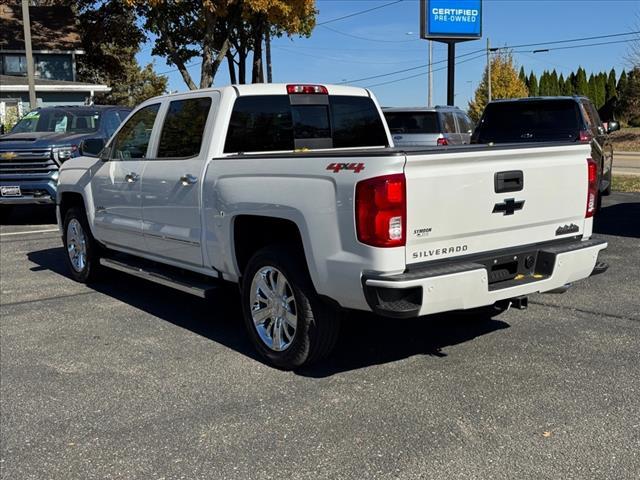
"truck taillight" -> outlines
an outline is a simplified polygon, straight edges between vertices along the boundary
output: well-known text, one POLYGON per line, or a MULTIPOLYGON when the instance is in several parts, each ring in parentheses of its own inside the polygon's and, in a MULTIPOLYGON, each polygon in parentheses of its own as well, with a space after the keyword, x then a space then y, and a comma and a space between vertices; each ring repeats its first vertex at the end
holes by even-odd
POLYGON ((588 131, 582 129, 579 133, 579 141, 581 142, 590 143, 593 138, 592 134, 588 131))
POLYGON ((309 85, 289 84, 286 86, 288 95, 289 94, 328 94, 328 91, 326 87, 322 85, 309 85))
POLYGON ((447 139, 443 137, 437 139, 437 145, 440 146, 446 146, 449 144, 447 139))
POLYGON ((363 180, 356 185, 355 206, 357 236, 359 241, 365 244, 377 247, 396 247, 405 245, 406 235, 406 182, 404 174, 395 174, 363 180))
POLYGON ((591 158, 587 158, 588 180, 588 186, 586 210, 585 218, 593 217, 597 207, 598 185, 598 167, 596 161, 591 158))

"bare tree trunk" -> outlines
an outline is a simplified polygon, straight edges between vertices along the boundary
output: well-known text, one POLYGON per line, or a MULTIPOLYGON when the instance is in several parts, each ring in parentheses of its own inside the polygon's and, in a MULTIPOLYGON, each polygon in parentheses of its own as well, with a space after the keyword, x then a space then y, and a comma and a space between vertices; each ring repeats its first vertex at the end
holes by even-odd
POLYGON ((165 22, 163 26, 164 34, 166 38, 167 45, 169 49, 169 58, 173 64, 177 67, 183 79, 190 90, 194 90, 198 88, 197 87, 188 71, 184 62, 180 59, 176 53, 177 50, 173 41, 169 33, 170 31, 168 24, 165 22))
POLYGON ((211 67, 211 82, 210 87, 212 83, 213 85, 213 80, 223 60, 226 56, 226 55, 229 50, 230 42, 228 38, 224 40, 224 41, 211 67))
POLYGON ((236 84, 237 82, 236 72, 235 67, 235 63, 233 53, 229 50, 226 54, 227 61, 229 70, 229 76, 231 85, 232 84, 236 84))
POLYGON ((264 22, 262 18, 257 18, 254 27, 253 65, 252 74, 252 83, 263 83, 264 79, 262 55, 262 44, 264 37, 264 22))
POLYGON ((272 74, 271 49, 270 34, 269 28, 265 28, 265 39, 266 61, 267 83, 272 83, 273 79, 272 74))
POLYGON ((247 55, 245 50, 239 50, 238 53, 239 57, 238 74, 238 79, 240 84, 245 84, 246 82, 246 59, 247 55))
POLYGON ((203 8, 205 21, 205 33, 202 45, 202 59, 200 81, 200 88, 209 88, 211 85, 213 80, 212 69, 213 46, 215 41, 214 36, 215 18, 212 12, 207 8, 203 8))

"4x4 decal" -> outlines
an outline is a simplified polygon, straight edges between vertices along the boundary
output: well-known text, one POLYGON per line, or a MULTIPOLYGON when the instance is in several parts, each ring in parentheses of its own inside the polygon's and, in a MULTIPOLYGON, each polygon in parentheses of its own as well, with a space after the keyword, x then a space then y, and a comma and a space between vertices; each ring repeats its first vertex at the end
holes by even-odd
POLYGON ((364 163, 330 163, 326 168, 327 170, 331 170, 335 173, 338 173, 342 170, 351 170, 355 173, 358 173, 366 168, 364 163))

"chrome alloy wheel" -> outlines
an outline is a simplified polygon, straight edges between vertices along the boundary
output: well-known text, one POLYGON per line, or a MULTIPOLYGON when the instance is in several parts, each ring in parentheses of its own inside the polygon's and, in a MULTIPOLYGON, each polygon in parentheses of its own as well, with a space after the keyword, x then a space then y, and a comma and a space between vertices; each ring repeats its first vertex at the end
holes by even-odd
POLYGON ((86 268, 87 254, 87 241, 85 233, 80 223, 76 218, 72 218, 67 225, 66 240, 68 254, 73 268, 77 272, 81 272, 86 268))
POLYGON ((273 351, 285 351, 291 344, 295 335, 297 324, 297 308, 293 291, 284 274, 274 267, 266 266, 257 271, 252 280, 250 293, 251 313, 254 326, 262 342, 273 351))

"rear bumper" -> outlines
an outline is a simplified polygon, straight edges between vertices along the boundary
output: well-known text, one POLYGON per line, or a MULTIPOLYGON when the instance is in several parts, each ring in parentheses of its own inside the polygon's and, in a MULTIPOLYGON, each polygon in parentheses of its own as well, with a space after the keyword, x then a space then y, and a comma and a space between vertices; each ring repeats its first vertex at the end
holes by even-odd
POLYGON ((533 293, 553 290, 591 275, 597 262, 599 252, 608 246, 603 240, 591 239, 541 245, 535 248, 530 247, 521 249, 493 252, 489 255, 471 260, 451 261, 409 270, 399 275, 388 276, 371 274, 363 276, 364 293, 370 308, 378 314, 393 317, 412 317, 449 311, 467 309, 494 304, 498 301, 533 293), (503 272, 494 272, 491 266, 506 257, 513 257, 519 274, 514 278, 501 279, 503 272), (531 256, 534 262, 525 268, 526 259, 531 256))

